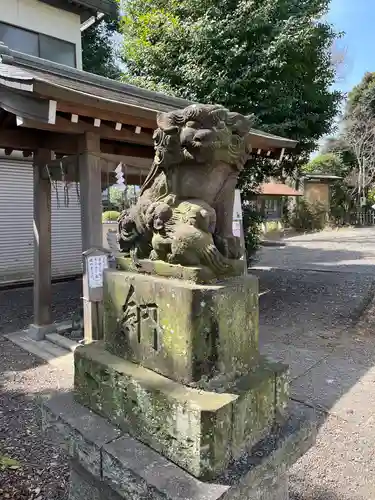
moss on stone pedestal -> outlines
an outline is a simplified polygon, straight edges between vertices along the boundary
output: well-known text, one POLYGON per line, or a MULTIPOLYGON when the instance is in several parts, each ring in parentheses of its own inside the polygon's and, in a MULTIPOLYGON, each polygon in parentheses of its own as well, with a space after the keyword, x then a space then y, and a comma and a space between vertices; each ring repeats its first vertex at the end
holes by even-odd
POLYGON ((204 391, 184 386, 152 371, 108 353, 100 343, 77 348, 75 352, 75 394, 77 400, 136 437, 197 477, 213 477, 223 471, 230 461, 238 456, 264 436, 274 423, 277 404, 275 373, 264 360, 247 375, 234 380, 230 386, 230 392, 216 391, 204 391))
POLYGON ((246 373, 255 362, 258 355, 258 279, 252 276, 230 279, 214 285, 200 285, 184 281, 113 270, 108 270, 105 274, 104 287, 104 335, 107 350, 117 355, 141 364, 162 374, 185 383, 199 380, 204 376, 211 376, 218 372, 226 373, 231 371, 246 373))
MULTIPOLYGON (((140 259, 136 265, 131 258, 123 256, 117 256, 116 261, 117 269, 129 272, 136 272, 148 275, 155 275, 161 277, 185 280, 200 284, 205 284, 218 281, 216 274, 209 268, 204 266, 200 267, 190 267, 173 264, 168 263, 160 260, 154 261, 147 259, 140 259)), ((231 260, 231 266, 226 275, 221 276, 221 279, 239 276, 243 276, 244 266, 244 260, 231 260)))

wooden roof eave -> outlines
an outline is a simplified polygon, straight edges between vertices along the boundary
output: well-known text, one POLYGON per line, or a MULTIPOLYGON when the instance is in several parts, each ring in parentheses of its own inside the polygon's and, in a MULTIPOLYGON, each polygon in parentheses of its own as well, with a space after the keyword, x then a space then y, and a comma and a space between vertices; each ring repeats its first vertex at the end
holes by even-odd
POLYGON ((41 121, 42 122, 48 123, 49 109, 50 105, 48 100, 44 100, 34 97, 30 92, 26 91, 18 90, 13 87, 2 86, 0 81, 0 107, 11 114, 22 116, 28 119, 41 121))
MULTIPOLYGON (((45 74, 46 80, 34 78, 32 82, 38 95, 57 101, 57 110, 65 112, 78 113, 78 106, 83 116, 87 116, 121 122, 148 128, 155 128, 157 112, 162 111, 166 112, 185 107, 195 103, 191 101, 144 89, 72 68, 48 61, 12 50, 0 42, 0 57, 3 63, 16 69, 36 75, 45 74), (89 86, 106 91, 118 93, 127 103, 117 100, 113 101, 75 90, 71 88, 53 84, 48 78, 58 80, 64 79, 68 82, 84 82, 89 86)), ((298 142, 254 129, 249 133, 249 141, 253 148, 267 151, 271 149, 294 149, 298 142)))
POLYGON ((74 123, 67 119, 60 116, 56 116, 53 122, 49 123, 33 120, 25 119, 21 116, 17 116, 17 124, 19 128, 33 129, 72 135, 81 135, 86 132, 91 132, 99 135, 101 139, 134 144, 143 145, 149 147, 153 147, 152 135, 145 132, 141 132, 137 133, 127 129, 123 128, 119 131, 109 125, 101 124, 97 127, 93 124, 91 124, 84 120, 74 123))
MULTIPOLYGON (((37 90, 34 83, 33 88, 23 92, 16 90, 13 86, 9 88, 4 87, 0 89, 0 102, 6 104, 3 108, 19 117, 24 119, 21 126, 31 129, 36 129, 71 134, 78 134, 87 131, 95 131, 101 134, 103 138, 152 146, 152 140, 150 135, 143 132, 138 134, 128 131, 124 131, 119 133, 104 126, 97 130, 86 123, 76 124, 72 123, 61 117, 51 117, 51 107, 55 104, 55 111, 59 109, 68 110, 71 103, 67 104, 63 101, 58 102, 51 99, 47 100, 43 99, 39 88, 38 97, 33 97, 32 90, 37 90)), ((282 149, 286 144, 295 145, 297 141, 286 140, 276 137, 272 138, 272 144, 262 141, 262 137, 258 131, 252 130, 249 136, 249 141, 254 150, 259 149, 259 154, 267 155, 267 151, 272 151, 272 156, 277 156, 277 150, 282 149), (258 141, 254 141, 254 137, 258 138, 258 141)), ((93 102, 92 96, 85 96, 79 92, 68 89, 63 89, 69 96, 86 97, 86 104, 89 99, 93 105, 102 102, 104 108, 110 102, 102 98, 96 98, 96 103, 93 102)), ((104 119, 109 119, 118 120, 122 117, 117 112, 110 116, 108 114, 104 115, 104 119)), ((91 111, 100 119, 103 116, 97 108, 92 106, 91 111)), ((78 107, 73 109, 79 115, 80 108, 82 112, 87 117, 87 110, 78 107)), ((48 97, 54 97, 57 99, 59 95, 50 93, 48 97)), ((112 102, 118 109, 122 103, 112 102)), ((139 123, 139 119, 135 119, 135 123, 139 123)), ((47 92, 43 92, 44 97, 47 92)))
POLYGON ((263 144, 263 148, 294 149, 298 143, 298 141, 278 136, 271 134, 255 129, 251 129, 249 134, 250 138, 250 143, 255 147, 259 146, 260 148, 263 144))
POLYGON ((35 81, 34 88, 35 93, 39 96, 57 101, 57 110, 64 111, 69 108, 70 105, 74 105, 76 114, 87 116, 94 114, 93 118, 107 119, 111 116, 111 121, 116 121, 133 125, 138 125, 147 128, 155 128, 157 111, 152 109, 137 106, 99 97, 72 89, 40 81, 35 81))
MULTIPOLYGON (((15 88, 13 81, 10 87, 2 82, 0 82, 0 107, 13 115, 17 120, 18 129, 2 131, 3 137, 2 146, 7 147, 15 147, 16 137, 20 139, 20 149, 29 149, 36 137, 35 132, 39 130, 61 135, 68 134, 76 135, 89 131, 98 132, 102 139, 147 146, 152 148, 153 144, 152 138, 150 133, 142 132, 137 133, 124 129, 117 131, 106 125, 102 125, 99 129, 83 121, 79 124, 72 123, 68 120, 61 117, 56 117, 56 101, 44 99, 37 97, 32 93, 33 89, 29 84, 27 91, 21 91, 15 88), (13 146, 9 145, 9 137, 12 133, 14 136, 13 146), (27 134, 25 129, 29 129, 27 134)), ((57 144, 60 151, 61 149, 61 141, 53 141, 52 144, 57 144)), ((73 150, 69 147, 66 152, 70 152, 73 150)), ((37 141, 38 146, 41 141, 37 141)))
MULTIPOLYGON (((127 123, 131 125, 137 125, 148 128, 154 128, 156 124, 156 115, 158 111, 151 109, 128 104, 96 96, 65 87, 38 80, 33 78, 28 79, 24 78, 8 78, 4 77, 0 79, 0 91, 5 88, 9 96, 13 95, 22 100, 26 100, 27 93, 34 94, 34 103, 50 100, 57 101, 57 110, 65 112, 73 112, 79 115, 90 116, 101 119, 127 123)), ((33 119, 38 119, 38 116, 34 114, 26 117, 33 119)), ((16 106, 8 110, 15 114, 16 106)), ((23 116, 26 116, 26 107, 23 106, 23 116)), ((42 112, 39 119, 43 121, 42 112)), ((31 103, 31 95, 28 102, 31 103)), ((5 90, 1 92, 4 94, 5 90)))
POLYGON ((5 64, 11 65, 31 71, 35 70, 79 81, 84 81, 91 85, 113 91, 119 91, 126 96, 133 97, 157 104, 162 104, 167 105, 172 109, 177 109, 194 103, 184 99, 159 92, 146 89, 91 73, 58 63, 20 52, 10 49, 4 43, 0 41, 0 56, 5 64))

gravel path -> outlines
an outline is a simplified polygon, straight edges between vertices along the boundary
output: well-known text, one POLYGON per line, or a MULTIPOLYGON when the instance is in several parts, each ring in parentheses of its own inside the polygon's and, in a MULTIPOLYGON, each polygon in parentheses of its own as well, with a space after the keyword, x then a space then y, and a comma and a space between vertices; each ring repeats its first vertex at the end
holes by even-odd
MULTIPOLYGON (((33 290, 31 286, 26 287, 10 289, 0 289, 0 335, 13 332, 28 327, 33 318, 33 290)), ((52 297, 53 305, 52 309, 53 315, 53 321, 61 321, 70 318, 80 305, 80 298, 82 295, 82 284, 81 280, 76 280, 72 281, 64 282, 54 284, 52 288, 52 297)))
POLYGON ((352 229, 344 228, 337 231, 324 231, 317 233, 294 236, 286 240, 286 247, 263 247, 257 255, 256 265, 295 269, 323 269, 330 271, 352 272, 375 276, 375 227, 359 228, 352 229))
POLYGON ((67 460, 60 448, 46 439, 40 428, 40 399, 54 393, 70 389, 72 385, 72 379, 66 373, 41 362, 6 339, 0 337, 0 364, 1 368, 0 381, 0 499, 19 500, 64 500, 69 470, 67 460))
POLYGON ((260 298, 260 340, 262 344, 282 342, 297 347, 314 347, 332 345, 337 337, 340 341, 340 335, 343 330, 349 328, 360 315, 374 293, 374 276, 357 273, 351 273, 293 270, 272 269, 268 271, 256 270, 251 271, 258 276, 261 290, 265 292, 260 298))
POLYGON ((264 268, 253 271, 259 276, 262 290, 267 292, 260 299, 260 338, 263 352, 290 365, 292 377, 292 394, 296 399, 316 408, 319 416, 319 431, 316 445, 290 470, 291 500, 375 500, 375 338, 375 302, 373 297, 375 272, 375 227, 298 236, 287 240, 284 248, 262 248, 257 265, 264 268), (365 305, 369 306, 359 320, 359 316, 365 305))

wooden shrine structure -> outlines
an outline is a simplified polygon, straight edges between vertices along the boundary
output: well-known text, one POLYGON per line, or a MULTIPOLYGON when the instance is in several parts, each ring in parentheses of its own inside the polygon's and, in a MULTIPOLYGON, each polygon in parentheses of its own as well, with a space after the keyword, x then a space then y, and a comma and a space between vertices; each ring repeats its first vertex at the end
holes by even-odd
MULTIPOLYGON (((10 155, 13 150, 22 151, 25 157, 33 156, 34 193, 34 326, 42 329, 51 326, 51 180, 79 181, 82 227, 82 251, 102 245, 102 192, 103 160, 114 164, 113 169, 121 162, 128 166, 127 183, 139 184, 141 170, 146 175, 154 154, 152 136, 156 123, 157 112, 183 108, 192 103, 181 99, 146 90, 13 51, 0 42, 0 148, 10 155)), ((265 155, 278 160, 287 148, 295 148, 296 142, 254 130, 249 134, 249 140, 255 154, 265 155)))

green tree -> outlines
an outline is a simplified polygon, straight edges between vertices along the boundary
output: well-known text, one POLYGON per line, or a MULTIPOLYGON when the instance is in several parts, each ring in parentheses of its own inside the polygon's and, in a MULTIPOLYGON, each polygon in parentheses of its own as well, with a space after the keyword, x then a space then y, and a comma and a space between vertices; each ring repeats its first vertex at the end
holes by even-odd
MULTIPOLYGON (((341 97, 339 93, 330 89, 335 77, 335 68, 331 58, 331 45, 338 35, 329 23, 321 20, 329 5, 329 0, 127 0, 124 4, 124 12, 121 27, 124 37, 124 57, 127 69, 124 79, 149 88, 157 88, 194 101, 223 104, 232 110, 247 114, 254 113, 258 119, 258 127, 266 131, 300 140, 297 154, 306 154, 315 149, 318 138, 329 132, 341 97)), ((293 161, 288 167, 295 168, 293 161)))
POLYGON ((375 183, 375 73, 366 73, 361 81, 349 94, 342 125, 343 129, 343 137, 355 158, 358 183, 358 190, 359 196, 364 195, 369 187, 375 183))
POLYGON ((332 89, 337 67, 331 56, 332 43, 340 36, 324 18, 331 0, 125 0, 120 31, 124 34, 123 53, 126 71, 122 78, 128 82, 154 90, 159 90, 196 102, 221 104, 232 110, 257 116, 256 127, 268 132, 298 140, 299 144, 295 151, 287 155, 282 164, 258 157, 249 160, 239 180, 243 200, 250 200, 255 186, 268 176, 276 176, 284 179, 292 175, 297 179, 302 165, 306 162, 311 151, 315 150, 319 139, 329 133, 341 99, 341 94, 332 89))
POLYGON ((354 153, 351 148, 347 143, 344 136, 341 134, 336 137, 328 137, 320 151, 322 155, 328 153, 333 153, 341 158, 349 173, 355 171, 357 168, 357 164, 356 159, 354 153))
POLYGON ((330 201, 330 207, 331 217, 338 223, 348 222, 347 217, 348 212, 353 205, 354 194, 352 188, 349 184, 349 176, 351 172, 351 164, 346 164, 339 152, 337 153, 330 152, 321 154, 308 162, 302 169, 304 173, 330 174, 338 176, 342 178, 331 182, 330 191, 331 198, 330 201))
POLYGON ((114 42, 114 37, 119 27, 119 18, 112 18, 106 15, 100 22, 91 26, 84 31, 82 37, 82 49, 83 69, 88 72, 114 79, 119 79, 121 74, 117 60, 118 56, 114 42))
POLYGON ((355 111, 356 107, 363 103, 363 99, 369 91, 374 90, 375 86, 375 72, 366 72, 360 83, 353 88, 351 92, 349 92, 345 112, 345 117, 350 119, 350 115, 355 111))
POLYGON ((322 174, 328 174, 340 176, 346 176, 347 172, 346 170, 347 168, 339 154, 331 153, 325 153, 317 156, 308 162, 302 169, 304 173, 308 173, 313 174, 313 173, 322 174))

